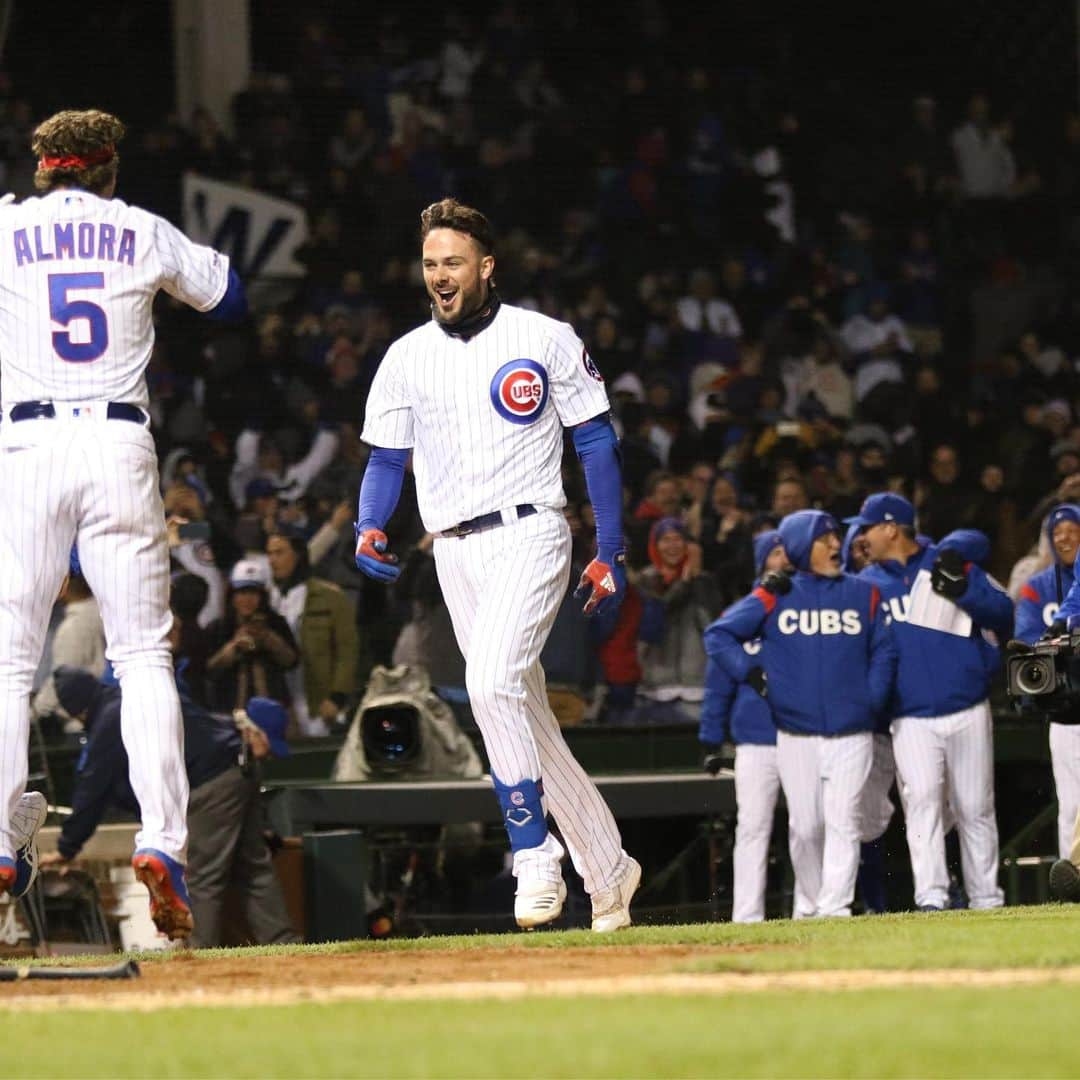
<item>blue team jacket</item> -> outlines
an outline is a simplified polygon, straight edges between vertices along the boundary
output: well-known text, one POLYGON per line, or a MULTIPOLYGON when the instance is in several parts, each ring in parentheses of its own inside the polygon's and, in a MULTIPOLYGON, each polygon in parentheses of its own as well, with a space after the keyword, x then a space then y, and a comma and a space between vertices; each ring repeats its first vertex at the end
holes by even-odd
POLYGON ((959 542, 935 545, 920 538, 918 551, 903 565, 894 560, 866 567, 858 577, 879 588, 886 615, 892 626, 898 659, 895 687, 888 711, 891 717, 948 715, 970 707, 987 698, 991 678, 998 665, 998 650, 982 635, 984 630, 992 631, 1000 642, 1008 639, 1012 634, 1013 616, 1011 599, 974 560, 966 564, 968 587, 956 604, 972 618, 973 628, 968 638, 907 623, 910 590, 920 569, 931 570, 941 550, 948 545, 969 559, 972 551, 959 542))
POLYGON ((874 730, 877 717, 887 706, 897 660, 876 587, 849 574, 826 578, 808 570, 811 545, 828 517, 817 512, 801 512, 799 529, 807 534, 796 536, 782 523, 788 557, 797 568, 790 592, 778 598, 759 586, 706 629, 706 650, 732 679, 742 683, 753 666, 761 666, 767 675, 768 699, 777 728, 790 733, 833 736, 874 730), (761 637, 762 647, 759 656, 747 655, 742 643, 761 637))
POLYGON ((1057 614, 1057 619, 1066 621, 1070 630, 1075 629, 1078 621, 1080 621, 1080 578, 1077 577, 1076 570, 1077 565, 1080 561, 1080 553, 1078 553, 1077 559, 1074 563, 1073 572, 1073 581, 1057 614))
MULTIPOLYGON (((699 739, 702 743, 718 745, 729 740, 737 744, 776 745, 776 729, 768 702, 749 686, 744 683, 736 683, 717 660, 710 656, 707 662, 705 678, 705 692, 700 716, 699 739)), ((744 643, 743 649, 753 658, 760 655, 761 641, 755 640, 744 643)))

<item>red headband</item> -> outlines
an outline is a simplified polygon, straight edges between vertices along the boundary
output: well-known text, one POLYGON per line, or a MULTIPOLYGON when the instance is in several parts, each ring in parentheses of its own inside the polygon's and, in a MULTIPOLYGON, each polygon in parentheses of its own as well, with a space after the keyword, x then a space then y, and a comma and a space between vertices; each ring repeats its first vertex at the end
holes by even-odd
POLYGON ((38 169, 84 169, 109 162, 115 155, 116 149, 114 144, 109 144, 101 148, 82 155, 72 154, 57 156, 42 155, 38 169))

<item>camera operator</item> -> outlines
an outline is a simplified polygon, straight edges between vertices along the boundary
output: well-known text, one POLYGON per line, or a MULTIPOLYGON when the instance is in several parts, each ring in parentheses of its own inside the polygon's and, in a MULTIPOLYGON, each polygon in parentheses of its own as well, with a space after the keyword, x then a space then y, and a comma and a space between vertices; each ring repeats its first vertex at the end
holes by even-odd
MULTIPOLYGON (((1059 612, 1060 598, 1074 586, 1074 564, 1080 541, 1080 505, 1065 503, 1054 507, 1047 517, 1045 531, 1053 553, 1054 563, 1031 578, 1022 588, 1016 606, 1015 639, 1032 646, 1042 637, 1055 636, 1064 629, 1059 612)), ((1059 723, 1051 717, 1049 728, 1049 742, 1054 780, 1058 801, 1058 841, 1060 858, 1067 858, 1072 846, 1074 824, 1080 811, 1080 723, 1059 723)))
MULTIPOLYGON (((193 701, 179 678, 178 690, 184 726, 185 766, 191 788, 188 809, 189 845, 187 871, 194 925, 190 942, 193 947, 206 948, 220 946, 225 892, 231 882, 242 887, 245 914, 255 940, 261 944, 296 942, 300 940, 290 924, 263 834, 259 785, 249 761, 289 753, 283 737, 287 717, 279 703, 253 698, 238 721, 214 716, 193 701)), ((72 797, 73 808, 60 833, 57 852, 41 856, 42 867, 62 867, 75 859, 111 806, 139 815, 140 810, 128 780, 129 763, 120 735, 120 686, 104 684, 87 671, 62 666, 53 674, 59 699, 68 714, 82 719, 89 733, 72 797)), ((173 641, 179 636, 174 618, 173 641)))
POLYGON ((998 883, 998 836, 994 805, 992 723, 988 699, 992 648, 982 634, 987 629, 1005 641, 1012 631, 1012 603, 1003 589, 955 546, 941 549, 915 533, 915 509, 907 499, 891 493, 877 493, 866 498, 858 516, 848 521, 861 527, 873 562, 859 577, 879 587, 894 634, 898 656, 896 683, 891 702, 893 748, 904 800, 917 907, 921 910, 943 910, 950 900, 943 815, 946 797, 955 814, 961 845, 964 882, 972 908, 1000 907, 1005 897, 998 883))

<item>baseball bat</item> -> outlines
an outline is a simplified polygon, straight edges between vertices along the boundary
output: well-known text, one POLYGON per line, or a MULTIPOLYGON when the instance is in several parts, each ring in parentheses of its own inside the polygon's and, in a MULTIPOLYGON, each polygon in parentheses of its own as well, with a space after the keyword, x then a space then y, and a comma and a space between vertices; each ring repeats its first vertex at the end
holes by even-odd
POLYGON ((0 982, 12 982, 28 980, 58 980, 129 979, 140 977, 139 964, 134 960, 128 960, 119 964, 108 966, 80 966, 76 967, 46 966, 0 966, 0 982))

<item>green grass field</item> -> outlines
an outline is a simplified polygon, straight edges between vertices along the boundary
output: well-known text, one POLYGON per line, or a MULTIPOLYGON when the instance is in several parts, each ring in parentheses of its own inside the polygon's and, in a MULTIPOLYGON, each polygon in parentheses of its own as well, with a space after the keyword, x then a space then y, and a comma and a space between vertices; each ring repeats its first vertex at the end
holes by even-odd
MULTIPOLYGON (((914 988, 829 991, 825 974, 819 989, 681 995, 371 1002, 243 1008, 168 1009, 155 1012, 0 1012, 0 1027, 13 1055, 9 1069, 15 1076, 445 1076, 449 1077, 770 1076, 1072 1076, 1080 1072, 1071 1055, 1080 994, 1078 984, 990 987, 914 988)), ((1080 908, 1054 905, 986 913, 896 916, 846 921, 636 928, 622 935, 597 939, 584 932, 491 936, 313 947, 323 952, 501 948, 511 945, 548 950, 657 944, 760 946, 760 951, 714 952, 671 968, 686 972, 780 972, 784 971, 1053 968, 1080 965, 1080 908)), ((290 950, 248 950, 252 962, 287 963, 290 950)), ((187 984, 198 985, 198 958, 183 962, 187 984)))

